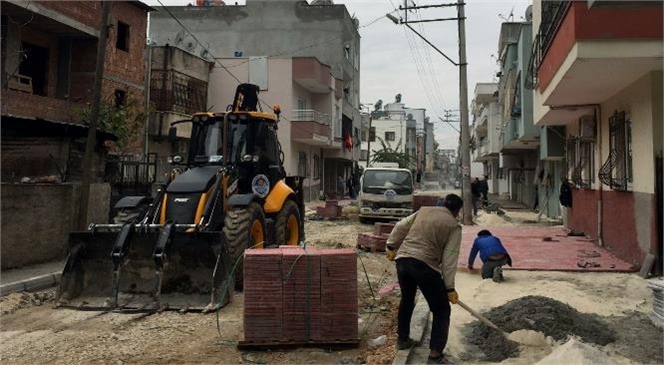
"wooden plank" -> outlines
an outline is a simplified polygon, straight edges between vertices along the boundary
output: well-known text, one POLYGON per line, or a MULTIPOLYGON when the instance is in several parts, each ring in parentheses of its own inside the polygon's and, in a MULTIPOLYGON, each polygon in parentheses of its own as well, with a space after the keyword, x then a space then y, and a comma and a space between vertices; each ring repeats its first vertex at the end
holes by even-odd
POLYGON ((346 348, 355 348, 359 347, 360 339, 345 339, 347 340, 321 341, 267 341, 263 342, 255 341, 239 341, 237 347, 240 350, 252 350, 275 349, 287 349, 301 347, 323 347, 346 348))

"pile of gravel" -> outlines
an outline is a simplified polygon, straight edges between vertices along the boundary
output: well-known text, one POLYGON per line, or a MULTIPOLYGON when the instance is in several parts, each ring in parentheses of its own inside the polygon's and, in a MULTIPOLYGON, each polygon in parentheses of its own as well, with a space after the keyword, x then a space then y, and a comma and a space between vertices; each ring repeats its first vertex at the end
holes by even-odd
POLYGON ((12 293, 0 298, 0 316, 11 314, 20 309, 32 306, 40 306, 54 301, 55 297, 55 290, 50 291, 40 292, 33 293, 27 292, 12 293))
MULTIPOLYGON (((509 302, 499 307, 494 308, 483 314, 500 328, 508 333, 523 329, 537 331, 558 341, 565 341, 571 336, 579 336, 583 342, 605 345, 616 340, 616 334, 598 315, 580 313, 571 306, 550 298, 539 296, 526 296, 509 302)), ((481 353, 468 354, 473 360, 501 361, 509 357, 516 357, 519 353, 519 344, 508 340, 497 331, 486 326, 478 321, 469 324, 468 339, 470 343, 478 347, 481 353)))

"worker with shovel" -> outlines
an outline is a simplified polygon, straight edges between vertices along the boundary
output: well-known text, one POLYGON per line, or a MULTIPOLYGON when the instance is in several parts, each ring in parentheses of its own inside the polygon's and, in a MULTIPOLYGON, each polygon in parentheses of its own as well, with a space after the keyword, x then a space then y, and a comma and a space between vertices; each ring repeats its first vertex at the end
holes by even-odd
POLYGON ((439 364, 447 364, 451 363, 443 353, 448 339, 451 309, 449 303, 456 304, 458 300, 458 295, 454 288, 456 271, 461 239, 461 227, 456 219, 463 204, 462 198, 455 194, 448 194, 441 206, 423 207, 417 212, 403 219, 395 225, 387 241, 387 259, 396 261, 396 266, 401 295, 398 317, 398 338, 396 347, 400 350, 409 348, 416 343, 410 338, 410 324, 415 305, 416 292, 418 287, 424 296, 433 315, 428 363, 439 364))
POLYGON ((478 253, 483 263, 482 270, 482 278, 487 279, 491 278, 496 282, 500 282, 505 281, 502 272, 502 266, 507 265, 512 266, 512 261, 509 254, 498 237, 492 235, 490 231, 481 229, 478 233, 471 250, 468 261, 468 269, 473 271, 473 264, 478 253))

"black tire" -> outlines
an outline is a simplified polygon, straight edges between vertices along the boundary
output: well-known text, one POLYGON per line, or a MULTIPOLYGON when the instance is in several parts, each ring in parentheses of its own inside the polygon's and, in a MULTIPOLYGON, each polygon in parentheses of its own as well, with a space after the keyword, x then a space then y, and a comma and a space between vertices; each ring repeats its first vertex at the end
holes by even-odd
POLYGON ((149 208, 149 204, 141 204, 134 208, 130 208, 120 209, 116 211, 111 223, 120 224, 128 223, 134 221, 137 223, 141 221, 145 216, 149 208))
POLYGON ((275 243, 277 247, 281 245, 298 245, 302 238, 301 225, 301 215, 297 204, 291 200, 286 200, 282 209, 276 216, 275 231, 275 243), (293 224, 293 219, 297 224, 296 233, 291 229, 293 224), (289 224, 289 219, 292 222, 289 224))
POLYGON ((225 218, 223 231, 226 237, 229 255, 231 260, 231 269, 239 259, 235 271, 235 289, 239 291, 243 290, 243 261, 242 257, 245 250, 251 247, 261 248, 264 242, 257 242, 251 232, 254 222, 258 222, 262 231, 263 241, 265 240, 265 216, 261 207, 257 203, 253 202, 248 205, 249 206, 229 208, 225 218), (260 246, 255 245, 260 244, 260 246))

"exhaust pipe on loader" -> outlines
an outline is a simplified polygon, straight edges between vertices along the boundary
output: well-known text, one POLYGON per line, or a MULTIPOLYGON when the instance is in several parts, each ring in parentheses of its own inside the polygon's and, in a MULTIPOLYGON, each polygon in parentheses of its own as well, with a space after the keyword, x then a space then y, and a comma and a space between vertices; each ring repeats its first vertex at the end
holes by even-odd
POLYGON ((164 225, 129 224, 92 225, 88 232, 70 232, 70 251, 56 295, 56 305, 81 309, 135 311, 149 311, 172 310, 209 312, 226 305, 232 297, 233 280, 231 276, 232 264, 229 259, 224 233, 219 231, 198 232, 195 225, 181 225, 170 222, 164 225))

